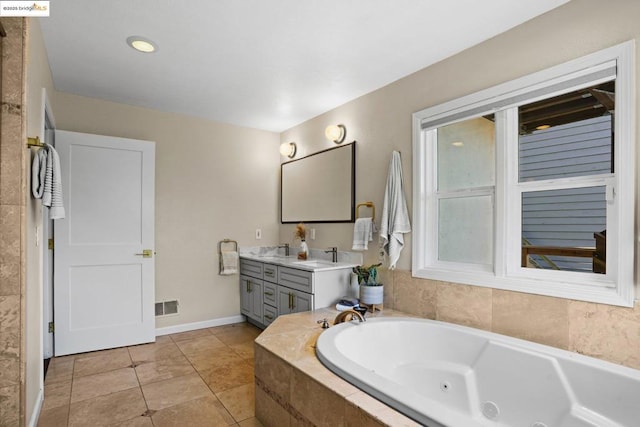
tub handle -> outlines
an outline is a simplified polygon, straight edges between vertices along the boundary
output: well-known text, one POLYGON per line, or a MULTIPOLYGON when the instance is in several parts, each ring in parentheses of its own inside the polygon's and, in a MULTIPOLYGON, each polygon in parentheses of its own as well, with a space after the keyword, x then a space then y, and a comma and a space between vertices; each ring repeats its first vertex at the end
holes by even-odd
POLYGON ((325 319, 319 320, 317 322, 318 324, 322 324, 322 329, 327 329, 329 328, 329 324, 327 318, 323 318, 325 319))

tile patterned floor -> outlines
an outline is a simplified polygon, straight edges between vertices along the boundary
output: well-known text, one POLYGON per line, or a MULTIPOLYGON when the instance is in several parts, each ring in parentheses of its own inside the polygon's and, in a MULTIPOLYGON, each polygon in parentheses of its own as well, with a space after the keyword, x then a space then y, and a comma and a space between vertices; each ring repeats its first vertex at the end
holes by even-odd
POLYGON ((45 381, 45 398, 38 427, 88 426, 151 427, 187 426, 191 427, 226 426, 250 427, 263 426, 254 416, 254 386, 253 341, 261 331, 246 322, 158 337, 155 343, 54 358, 50 363, 45 381))

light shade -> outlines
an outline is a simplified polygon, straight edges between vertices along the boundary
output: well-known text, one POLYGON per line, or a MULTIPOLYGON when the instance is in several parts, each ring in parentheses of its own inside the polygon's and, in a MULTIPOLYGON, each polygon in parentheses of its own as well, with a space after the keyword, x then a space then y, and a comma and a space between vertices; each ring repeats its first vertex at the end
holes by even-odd
POLYGON ((156 52, 157 48, 156 44, 152 41, 146 38, 139 36, 131 36, 127 38, 127 44, 137 51, 145 53, 149 53, 156 52))
POLYGON ((325 134, 326 138, 338 144, 344 141, 346 134, 346 129, 344 125, 340 124, 336 125, 329 125, 325 130, 325 134))
POLYGON ((297 148, 295 142, 290 142, 286 143, 282 143, 279 150, 281 155, 286 156, 290 158, 292 158, 295 156, 297 148))

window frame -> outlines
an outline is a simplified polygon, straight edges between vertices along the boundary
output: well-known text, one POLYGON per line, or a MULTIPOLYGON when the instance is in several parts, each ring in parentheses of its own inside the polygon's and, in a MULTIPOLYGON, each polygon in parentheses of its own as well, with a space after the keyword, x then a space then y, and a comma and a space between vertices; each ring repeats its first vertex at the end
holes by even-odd
POLYGON ((413 113, 413 201, 414 233, 412 259, 412 275, 418 277, 544 295, 630 307, 634 305, 635 199, 635 44, 632 40, 533 74, 413 113), (493 269, 472 268, 469 264, 437 261, 437 199, 433 196, 437 186, 436 150, 432 135, 438 127, 492 113, 496 116, 496 125, 493 269), (518 106, 610 80, 615 66, 616 93, 615 140, 614 148, 615 172, 592 177, 562 178, 533 182, 518 182, 518 106), (604 183, 615 191, 614 203, 607 203, 607 274, 597 274, 524 268, 520 266, 521 242, 521 192, 533 189, 555 189, 557 185, 600 186, 604 183))

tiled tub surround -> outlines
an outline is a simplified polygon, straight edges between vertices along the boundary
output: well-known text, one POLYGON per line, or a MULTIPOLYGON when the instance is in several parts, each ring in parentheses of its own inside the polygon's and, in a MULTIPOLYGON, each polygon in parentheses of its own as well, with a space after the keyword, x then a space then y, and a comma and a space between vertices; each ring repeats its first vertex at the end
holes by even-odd
POLYGON ((547 345, 601 359, 640 370, 640 303, 636 302, 634 309, 495 289, 414 278, 409 271, 382 271, 385 285, 385 308, 391 308, 420 317, 444 321, 490 331, 547 345))
POLYGON ((358 323, 344 323, 331 328, 321 334, 316 342, 316 354, 325 366, 343 378, 424 425, 454 427, 489 426, 571 426, 575 427, 636 426, 640 417, 640 407, 635 403, 640 391, 640 371, 536 343, 450 323, 417 318, 385 317, 358 323), (365 351, 375 342, 376 351, 365 351))
MULTIPOLYGON (((618 307, 463 285, 412 278, 409 271, 381 271, 385 286, 385 310, 375 317, 393 317, 411 315, 465 325, 572 351, 634 368, 640 370, 640 307, 637 303, 635 309, 618 307)), ((316 321, 326 318, 332 321, 338 312, 330 308, 280 317, 257 338, 255 347, 256 417, 267 426, 325 425, 340 426, 419 426, 415 422, 358 389, 324 367, 316 357, 315 344, 322 331, 316 321)), ((362 351, 375 351, 376 343, 371 343, 371 347, 362 351)))
MULTIPOLYGON (((316 356, 315 344, 323 330, 316 321, 328 318, 331 324, 338 312, 333 309, 325 308, 310 312, 299 313, 280 317, 273 323, 255 340, 255 388, 256 416, 266 427, 280 427, 304 425, 361 427, 376 426, 420 426, 417 423, 365 393, 336 375, 323 366, 316 356)), ((370 317, 407 316, 385 308, 384 312, 366 315, 370 317)), ((364 348, 363 351, 375 351, 376 343, 372 341, 370 348, 364 348)))

